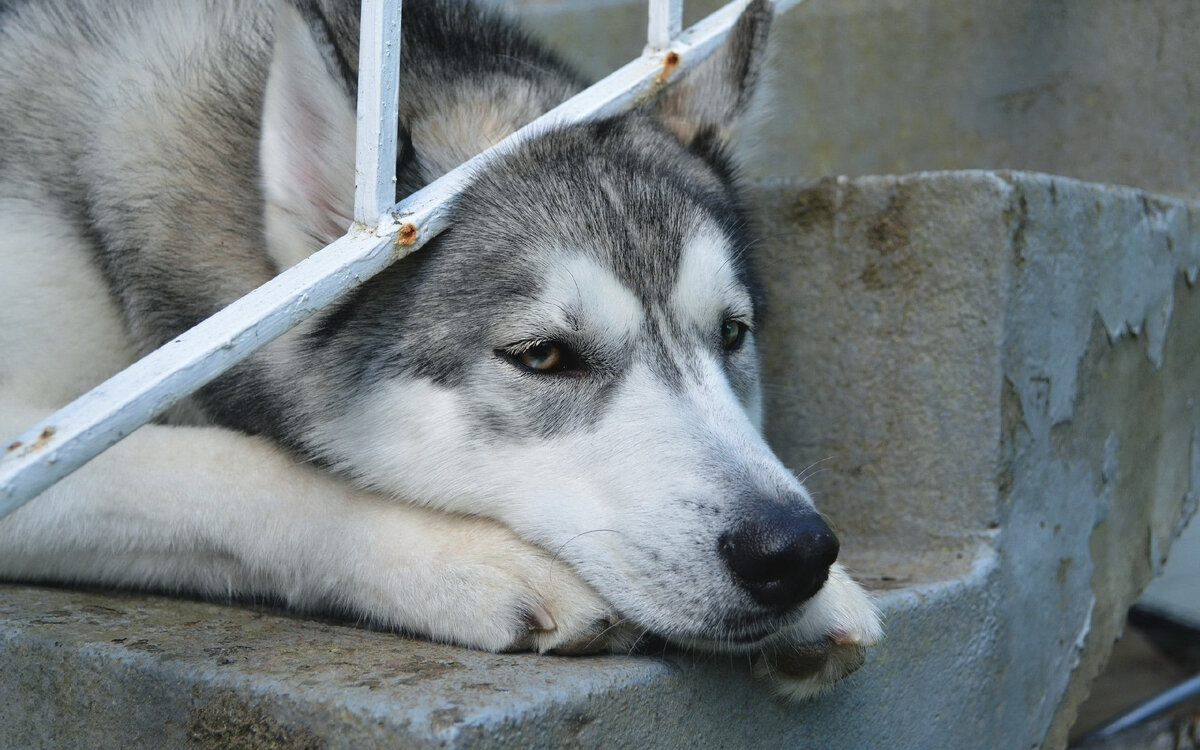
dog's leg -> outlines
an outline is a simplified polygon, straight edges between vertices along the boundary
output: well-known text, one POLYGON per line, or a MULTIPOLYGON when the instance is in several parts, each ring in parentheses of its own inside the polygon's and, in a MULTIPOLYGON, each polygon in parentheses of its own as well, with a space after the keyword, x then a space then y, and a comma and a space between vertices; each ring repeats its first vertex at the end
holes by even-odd
POLYGON ((754 671, 757 676, 768 681, 780 696, 795 700, 807 699, 826 691, 837 682, 859 668, 864 662, 867 647, 875 644, 883 636, 879 613, 868 595, 849 575, 841 565, 833 564, 825 585, 805 606, 803 616, 795 625, 779 634, 754 661, 754 671))
MULTIPOLYGON (((71 582, 194 592, 214 597, 274 597, 300 609, 334 611, 442 641, 494 651, 524 649, 577 652, 604 649, 610 636, 610 608, 565 565, 491 521, 436 513, 369 494, 295 460, 263 440, 218 428, 146 426, 0 522, 0 578, 71 582)), ((0 408, 0 431, 15 432, 41 415, 14 408, 0 408)))

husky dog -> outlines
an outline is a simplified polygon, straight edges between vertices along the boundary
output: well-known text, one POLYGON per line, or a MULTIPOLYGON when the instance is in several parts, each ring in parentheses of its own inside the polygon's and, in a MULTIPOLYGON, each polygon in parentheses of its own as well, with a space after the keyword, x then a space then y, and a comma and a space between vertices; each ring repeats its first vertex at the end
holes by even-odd
MULTIPOLYGON (((276 342, 0 522, 0 575, 10 580, 78 582, 232 597, 271 597, 299 609, 341 612, 386 627, 480 649, 573 652, 625 648, 646 633, 688 647, 748 652, 790 697, 812 695, 856 668, 881 631, 873 604, 837 563, 838 543, 802 487, 759 436, 758 337, 764 310, 726 144, 758 80, 772 10, 764 0, 753 0, 716 56, 658 99, 629 114, 547 131, 480 171, 452 209, 452 228, 276 342)), ((0 4, 0 427, 13 434, 343 234, 352 220, 358 7, 352 0, 17 0, 0 4)), ((452 0, 411 0, 404 8, 399 193, 417 189, 583 88, 581 78, 494 13, 452 0)))

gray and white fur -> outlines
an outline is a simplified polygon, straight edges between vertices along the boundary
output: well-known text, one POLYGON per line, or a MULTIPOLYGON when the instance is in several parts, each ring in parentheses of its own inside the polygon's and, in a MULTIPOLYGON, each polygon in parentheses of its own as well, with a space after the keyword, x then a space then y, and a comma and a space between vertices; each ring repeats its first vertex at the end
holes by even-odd
MULTIPOLYGON (((759 77, 772 10, 764 0, 753 0, 719 53, 660 98, 629 114, 545 132, 481 171, 454 206, 452 228, 193 396, 167 420, 143 428, 0 523, 0 576, 12 580, 76 582, 237 597, 274 597, 297 609, 341 612, 383 626, 477 648, 572 652, 626 648, 646 632, 684 646, 756 653, 759 670, 792 698, 814 694, 856 668, 881 631, 875 608, 835 560, 838 544, 802 487, 761 438, 757 342, 764 311, 751 253, 752 239, 726 148, 759 77)), ((349 0, 18 0, 0 3, 0 328, 0 427, 13 434, 345 233, 351 218, 358 8, 349 0)), ((413 0, 405 5, 398 170, 401 195, 421 187, 584 87, 569 67, 490 11, 452 0, 413 0)))

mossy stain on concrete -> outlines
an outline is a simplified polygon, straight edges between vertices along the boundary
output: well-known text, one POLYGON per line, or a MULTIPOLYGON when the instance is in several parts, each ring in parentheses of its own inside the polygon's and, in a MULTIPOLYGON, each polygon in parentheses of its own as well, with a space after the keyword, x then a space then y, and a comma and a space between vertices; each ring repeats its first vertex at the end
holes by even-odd
POLYGON ((309 729, 284 726, 268 709, 250 704, 231 694, 224 694, 192 709, 188 716, 186 727, 188 748, 209 748, 227 750, 318 750, 327 744, 309 729))

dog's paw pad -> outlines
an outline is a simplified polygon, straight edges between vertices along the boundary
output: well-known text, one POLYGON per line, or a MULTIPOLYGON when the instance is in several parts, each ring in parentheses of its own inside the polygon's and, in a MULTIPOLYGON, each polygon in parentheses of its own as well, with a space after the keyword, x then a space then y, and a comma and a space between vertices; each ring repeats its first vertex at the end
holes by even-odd
POLYGON ((860 640, 846 637, 832 637, 821 643, 794 644, 762 653, 754 661, 754 672, 756 676, 771 683, 775 691, 783 697, 792 700, 804 700, 825 692, 836 683, 859 669, 866 661, 866 647, 860 640))

